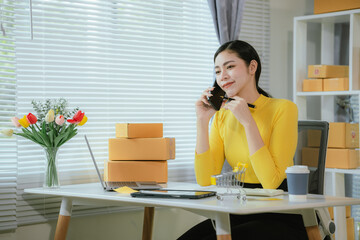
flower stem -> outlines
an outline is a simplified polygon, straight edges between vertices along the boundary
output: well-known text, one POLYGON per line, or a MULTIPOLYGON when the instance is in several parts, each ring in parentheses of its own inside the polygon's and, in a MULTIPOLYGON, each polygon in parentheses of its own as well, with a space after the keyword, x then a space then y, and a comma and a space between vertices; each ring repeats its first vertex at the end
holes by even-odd
POLYGON ((44 186, 49 188, 58 187, 59 185, 57 169, 56 162, 56 157, 58 149, 59 148, 55 148, 49 147, 50 148, 45 148, 46 156, 46 162, 45 181, 44 186))

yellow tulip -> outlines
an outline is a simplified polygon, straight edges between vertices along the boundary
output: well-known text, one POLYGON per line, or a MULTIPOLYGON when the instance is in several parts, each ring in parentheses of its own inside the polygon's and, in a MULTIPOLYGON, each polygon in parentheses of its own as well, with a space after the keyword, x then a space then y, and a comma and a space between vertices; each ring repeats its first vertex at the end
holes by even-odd
POLYGON ((46 115, 45 118, 46 123, 49 123, 54 121, 55 117, 55 115, 54 110, 50 109, 46 115))
POLYGON ((82 121, 77 125, 81 126, 84 125, 87 121, 88 117, 87 119, 86 115, 84 115, 82 121))
POLYGON ((29 127, 30 124, 27 119, 26 115, 25 114, 23 118, 18 120, 18 121, 21 125, 21 126, 25 128, 29 127))
POLYGON ((5 130, 1 130, 0 132, 6 136, 11 137, 12 136, 14 131, 12 130, 14 129, 3 129, 5 130))

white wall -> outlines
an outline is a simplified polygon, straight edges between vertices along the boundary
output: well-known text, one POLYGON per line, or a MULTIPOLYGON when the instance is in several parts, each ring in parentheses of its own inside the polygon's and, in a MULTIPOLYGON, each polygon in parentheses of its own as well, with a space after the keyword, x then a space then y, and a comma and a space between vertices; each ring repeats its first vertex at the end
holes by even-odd
MULTIPOLYGON (((274 97, 292 99, 292 41, 293 17, 308 14, 312 14, 313 6, 313 0, 270 0, 271 35, 270 52, 270 92, 274 97)), ((141 239, 143 213, 139 211, 134 212, 130 212, 75 218, 71 219, 67 240, 78 240, 85 239, 89 240, 136 239, 141 239)), ((160 240, 168 240, 175 239, 192 226, 204 219, 204 218, 185 211, 173 209, 156 209, 155 214, 153 239, 160 240)), ((56 220, 46 223, 19 227, 15 232, 4 233, 0 234, 0 240, 48 240, 53 239, 56 224, 56 220)))
POLYGON ((284 98, 292 100, 292 56, 293 40, 292 42, 293 34, 293 17, 298 16, 313 14, 313 0, 270 0, 271 35, 270 36, 271 40, 270 45, 270 92, 274 98, 284 98))

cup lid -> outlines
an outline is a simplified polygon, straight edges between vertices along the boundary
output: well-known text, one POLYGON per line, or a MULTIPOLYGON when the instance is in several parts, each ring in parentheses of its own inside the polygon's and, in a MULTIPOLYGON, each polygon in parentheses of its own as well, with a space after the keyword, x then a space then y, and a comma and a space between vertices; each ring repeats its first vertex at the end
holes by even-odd
POLYGON ((288 173, 308 173, 310 172, 308 168, 308 166, 304 165, 293 165, 295 166, 291 166, 287 168, 285 172, 288 173))

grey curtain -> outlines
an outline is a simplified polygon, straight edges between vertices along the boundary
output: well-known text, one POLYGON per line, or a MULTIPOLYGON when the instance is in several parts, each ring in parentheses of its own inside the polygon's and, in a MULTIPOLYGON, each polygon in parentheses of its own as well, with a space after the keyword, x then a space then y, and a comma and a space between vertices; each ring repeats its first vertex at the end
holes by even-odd
MULTIPOLYGON (((221 45, 226 42, 237 39, 240 32, 241 23, 244 6, 246 0, 208 0, 208 3, 212 16, 216 33, 220 44, 221 45)), ((228 172, 233 170, 227 161, 225 161, 221 172, 228 172)))
POLYGON ((240 30, 241 23, 245 0, 208 0, 208 3, 213 19, 215 30, 220 44, 233 40, 236 40, 239 34, 240 30))

